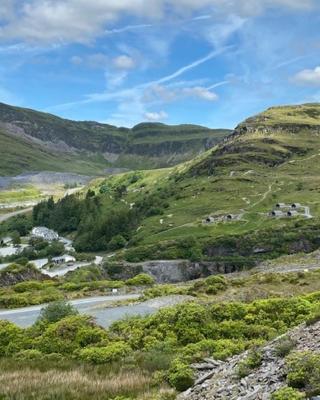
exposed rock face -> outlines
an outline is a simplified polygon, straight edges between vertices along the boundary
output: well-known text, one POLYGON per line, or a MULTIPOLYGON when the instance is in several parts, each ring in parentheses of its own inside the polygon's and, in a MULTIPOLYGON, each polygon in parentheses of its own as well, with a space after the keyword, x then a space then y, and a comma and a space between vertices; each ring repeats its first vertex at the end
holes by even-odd
POLYGON ((186 260, 156 260, 154 261, 150 261, 139 263, 131 263, 120 264, 116 266, 115 271, 111 274, 112 279, 126 280, 142 272, 146 273, 152 276, 157 283, 175 283, 187 281, 195 279, 204 278, 214 274, 223 274, 237 271, 237 267, 230 262, 193 262, 186 260))
MULTIPOLYGON (((275 348, 283 336, 281 336, 262 348, 262 364, 249 375, 244 378, 239 379, 237 375, 237 369, 240 361, 244 360, 248 352, 235 356, 224 362, 206 359, 205 363, 197 364, 193 366, 198 373, 198 379, 193 387, 178 396, 178 400, 269 400, 272 393, 285 385, 286 376, 284 359, 276 355, 275 348)), ((306 350, 320 353, 320 322, 318 322, 308 327, 304 324, 292 330, 286 336, 290 337, 296 344, 295 350, 304 351, 306 350)))
POLYGON ((34 281, 38 280, 39 281, 51 279, 48 275, 43 274, 34 268, 30 267, 19 272, 17 271, 2 271, 0 274, 0 287, 11 286, 21 282, 30 281, 34 281))

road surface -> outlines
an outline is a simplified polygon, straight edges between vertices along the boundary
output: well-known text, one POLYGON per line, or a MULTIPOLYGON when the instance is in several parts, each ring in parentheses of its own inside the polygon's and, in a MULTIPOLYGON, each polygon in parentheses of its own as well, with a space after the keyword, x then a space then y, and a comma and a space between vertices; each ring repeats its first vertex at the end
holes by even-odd
MULTIPOLYGON (((86 314, 95 317, 98 324, 104 327, 108 327, 114 322, 127 316, 147 315, 155 312, 159 309, 163 307, 169 306, 183 302, 189 299, 189 296, 166 296, 161 298, 149 300, 144 302, 126 306, 112 307, 107 308, 112 302, 120 300, 136 299, 139 298, 140 294, 130 294, 126 295, 103 296, 81 299, 70 301, 78 310, 81 314, 86 314)), ((4 310, 0 310, 0 319, 10 321, 22 327, 26 327, 30 326, 35 322, 39 315, 41 309, 46 305, 37 305, 18 309, 4 310)))
POLYGON ((31 212, 33 208, 31 207, 32 208, 28 208, 12 212, 4 214, 0 214, 0 223, 14 216, 22 214, 29 212, 31 212))

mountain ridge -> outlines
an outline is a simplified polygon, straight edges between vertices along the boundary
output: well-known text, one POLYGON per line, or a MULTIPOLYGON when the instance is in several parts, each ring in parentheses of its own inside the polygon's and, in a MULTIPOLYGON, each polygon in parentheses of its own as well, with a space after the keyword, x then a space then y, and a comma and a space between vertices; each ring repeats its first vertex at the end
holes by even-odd
MULTIPOLYGON (((132 128, 117 127, 92 121, 73 121, 30 109, 15 107, 0 103, 0 128, 3 134, 23 141, 25 146, 35 146, 39 147, 39 152, 45 150, 53 156, 60 155, 66 157, 76 158, 79 162, 83 157, 92 163, 93 169, 103 171, 103 167, 118 167, 134 169, 141 168, 153 168, 170 166, 189 159, 211 147, 225 137, 231 131, 222 129, 211 129, 191 124, 175 125, 167 125, 159 123, 141 123, 132 128), (95 157, 100 160, 91 160, 95 157)), ((34 170, 32 162, 28 170, 34 170)), ((9 149, 2 146, 3 152, 9 149)), ((79 172, 79 168, 77 171, 67 170, 69 172, 79 172)), ((16 172, 25 172, 18 169, 16 172)), ((0 146, 0 157, 2 152, 0 146)))

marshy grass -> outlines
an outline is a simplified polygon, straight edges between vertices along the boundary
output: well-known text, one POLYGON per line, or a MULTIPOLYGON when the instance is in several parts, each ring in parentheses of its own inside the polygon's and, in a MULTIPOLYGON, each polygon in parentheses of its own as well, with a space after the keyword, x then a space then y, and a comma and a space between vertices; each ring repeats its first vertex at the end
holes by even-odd
POLYGON ((14 371, 6 371, 2 369, 0 372, 0 399, 27 400, 51 400, 55 399, 64 400, 87 400, 91 399, 100 400, 112 399, 118 396, 126 396, 136 398, 145 398, 151 390, 151 377, 141 372, 121 372, 109 375, 89 374, 80 369, 76 369, 64 371, 55 369, 46 371, 42 371, 34 369, 27 368, 14 371))

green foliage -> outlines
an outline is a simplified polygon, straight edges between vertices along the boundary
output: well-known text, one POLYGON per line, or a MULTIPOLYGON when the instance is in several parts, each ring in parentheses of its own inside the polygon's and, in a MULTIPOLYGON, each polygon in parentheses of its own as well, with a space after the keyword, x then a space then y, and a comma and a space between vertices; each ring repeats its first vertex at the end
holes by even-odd
POLYGON ((227 280, 224 276, 220 275, 214 275, 202 280, 196 281, 189 290, 190 294, 195 293, 217 294, 220 291, 222 291, 226 289, 228 285, 227 280))
POLYGON ((12 323, 8 321, 0 321, 0 358, 6 355, 10 355, 14 348, 21 346, 24 341, 23 334, 23 330, 12 323))
POLYGON ((304 394, 294 389, 289 387, 284 387, 286 388, 282 388, 273 393, 271 397, 271 400, 302 400, 306 398, 304 394))
POLYGON ((108 249, 112 251, 120 249, 125 247, 127 243, 126 239, 121 235, 119 234, 112 238, 108 244, 108 249))
POLYGON ((127 280, 126 283, 127 285, 132 286, 147 286, 152 285, 155 283, 154 278, 149 275, 145 273, 141 273, 132 278, 127 280))
POLYGON ((288 355, 294 348, 296 344, 294 340, 293 340, 289 337, 284 337, 278 341, 275 346, 275 354, 280 357, 284 357, 288 355))
POLYGON ((173 361, 168 373, 168 377, 169 383, 179 391, 183 391, 189 388, 194 382, 194 375, 192 370, 189 366, 189 365, 183 362, 179 359, 177 359, 173 361))
POLYGON ((252 372, 252 370, 257 368, 261 365, 262 361, 262 357, 261 352, 256 349, 252 349, 248 354, 245 360, 242 361, 238 364, 237 371, 239 378, 243 378, 248 375, 252 372))
POLYGON ((80 359, 97 364, 103 364, 115 361, 117 361, 126 356, 130 353, 131 349, 126 343, 122 342, 115 342, 105 347, 94 347, 86 348, 80 351, 79 354, 80 359))
POLYGON ((73 316, 78 314, 78 312, 75 307, 74 308, 71 304, 64 301, 58 301, 50 304, 41 310, 38 320, 38 323, 44 322, 45 323, 54 323, 68 316, 73 316))
POLYGON ((290 354, 286 359, 287 379, 288 385, 294 388, 304 389, 308 395, 320 395, 320 355, 310 352, 306 351, 304 352, 295 352, 290 354))
MULTIPOLYGON (((44 353, 50 354, 51 353, 56 353, 64 355, 70 355, 84 347, 91 345, 94 345, 102 343, 107 339, 107 334, 105 330, 96 326, 89 317, 81 316, 70 316, 48 325, 45 327, 45 331, 35 340, 35 348, 44 353)), ((43 328, 43 326, 39 324, 39 329, 43 328)))

